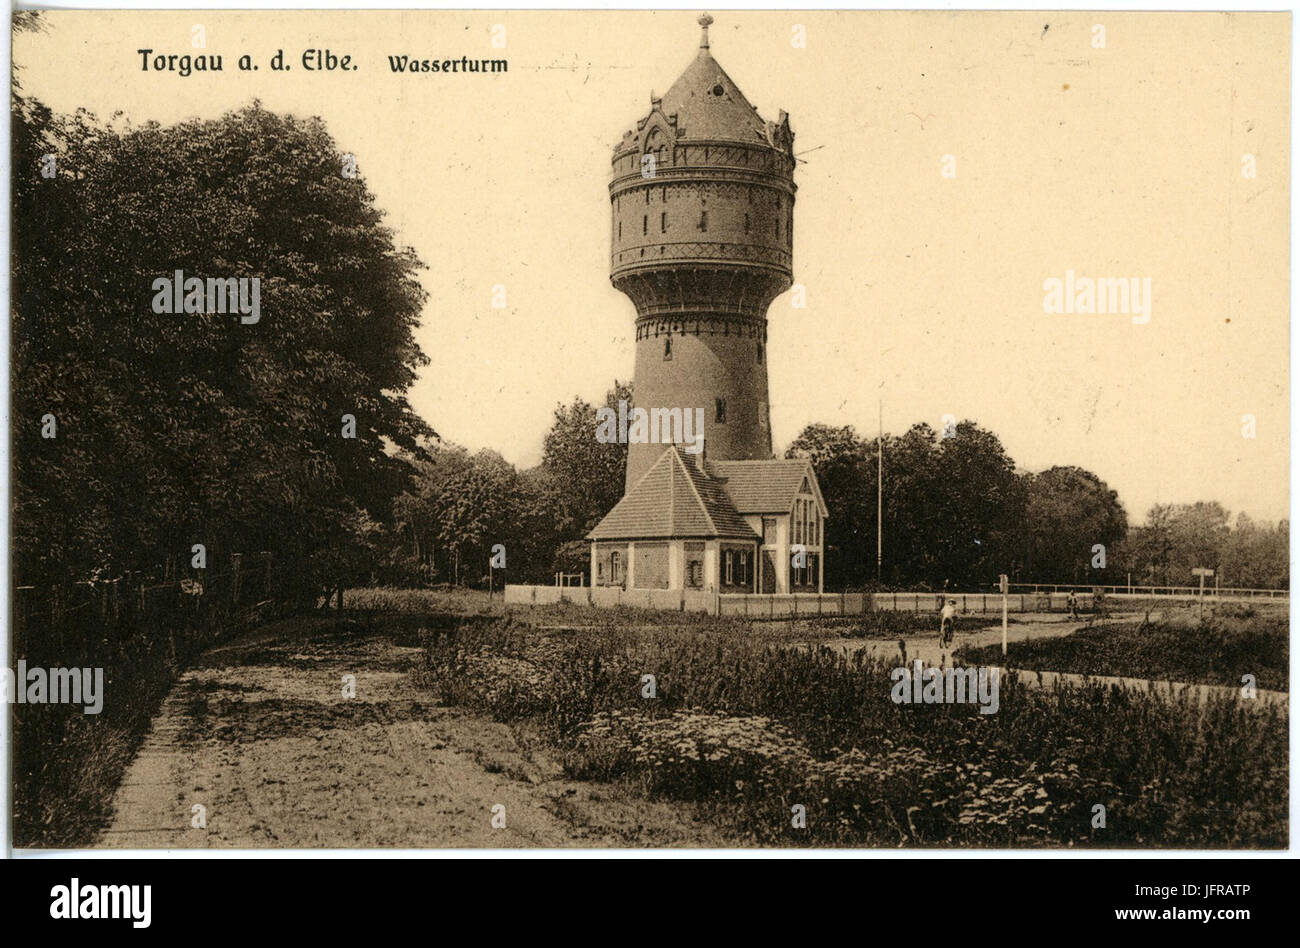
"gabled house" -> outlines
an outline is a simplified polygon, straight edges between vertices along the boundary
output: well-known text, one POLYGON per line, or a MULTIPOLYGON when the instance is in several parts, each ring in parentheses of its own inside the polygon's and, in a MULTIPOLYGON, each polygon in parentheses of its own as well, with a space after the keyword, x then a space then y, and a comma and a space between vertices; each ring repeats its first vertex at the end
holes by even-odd
POLYGON ((591 541, 591 585, 629 588, 705 590, 725 593, 822 592, 824 526, 828 514, 809 460, 708 461, 702 446, 694 455, 681 446, 665 447, 660 456, 588 536, 591 541))

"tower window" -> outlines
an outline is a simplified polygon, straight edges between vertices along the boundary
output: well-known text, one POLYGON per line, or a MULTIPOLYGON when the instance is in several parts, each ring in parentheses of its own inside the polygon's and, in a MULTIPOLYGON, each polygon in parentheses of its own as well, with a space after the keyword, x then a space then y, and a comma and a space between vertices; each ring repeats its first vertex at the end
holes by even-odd
POLYGON ((618 224, 618 236, 621 241, 622 238, 622 224, 621 220, 618 224))
POLYGON ((780 235, 780 219, 776 218, 774 221, 774 229, 776 238, 779 239, 780 235))
POLYGON ((650 203, 650 188, 645 189, 645 203, 648 204, 650 203))
POLYGON ((663 359, 666 361, 672 361, 672 336, 666 336, 664 342, 664 350, 663 359))
POLYGON ((708 229, 708 214, 707 210, 702 210, 700 216, 698 230, 706 232, 708 229))
POLYGON ((665 211, 661 215, 661 219, 660 223, 661 227, 661 233, 666 232, 667 216, 665 211))
POLYGON ((756 361, 761 365, 763 361, 763 342, 760 340, 756 342, 756 361))
POLYGON ((661 186, 661 196, 662 202, 666 203, 667 198, 666 193, 666 186, 661 186))
POLYGON ((726 415, 726 403, 725 399, 719 398, 715 400, 715 422, 719 424, 725 424, 727 420, 726 415))
POLYGON ((643 215, 643 235, 648 234, 648 215, 643 215))
POLYGON ((750 216, 748 212, 744 213, 744 232, 749 234, 750 228, 750 216))

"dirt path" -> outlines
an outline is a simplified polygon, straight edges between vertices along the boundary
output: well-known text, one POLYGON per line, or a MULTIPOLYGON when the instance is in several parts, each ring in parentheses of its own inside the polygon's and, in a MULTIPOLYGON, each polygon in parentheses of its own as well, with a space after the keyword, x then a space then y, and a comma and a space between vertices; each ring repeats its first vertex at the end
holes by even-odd
POLYGON ((521 743, 508 727, 458 709, 437 707, 409 676, 421 650, 391 637, 320 619, 282 621, 207 654, 199 666, 185 673, 170 693, 114 798, 115 817, 98 846, 129 849, 381 847, 448 848, 695 846, 735 846, 692 817, 688 806, 647 802, 620 788, 564 780, 557 766, 521 743), (343 696, 343 675, 356 675, 356 697, 343 696), (505 828, 492 827, 493 806, 504 805, 505 828), (195 804, 205 808, 206 827, 192 827, 195 804))
MULTIPOLYGON (((1098 682, 1170 696, 1185 694, 1203 702, 1212 696, 1240 697, 1240 688, 1236 687, 1113 676, 1092 676, 1052 671, 1019 670, 1022 681, 1032 686, 1051 688, 1058 684, 1081 684, 1087 681, 1098 682)), ((937 645, 937 633, 902 636, 909 662, 919 659, 927 666, 953 665, 952 651, 965 647, 979 647, 1001 644, 1002 634, 1000 623, 968 632, 958 632, 952 650, 943 653, 937 645)), ((1074 621, 1059 615, 1027 614, 1009 623, 1007 637, 1009 646, 1019 642, 1067 636, 1085 627, 1085 622, 1074 621)), ((848 639, 833 645, 851 652, 866 648, 876 655, 895 657, 900 655, 898 640, 866 639, 848 639)), ((1289 701, 1289 692, 1257 689, 1255 707, 1276 704, 1286 709, 1289 701)), ((1113 616, 1108 622, 1139 622, 1143 617, 1140 613, 1113 616)))

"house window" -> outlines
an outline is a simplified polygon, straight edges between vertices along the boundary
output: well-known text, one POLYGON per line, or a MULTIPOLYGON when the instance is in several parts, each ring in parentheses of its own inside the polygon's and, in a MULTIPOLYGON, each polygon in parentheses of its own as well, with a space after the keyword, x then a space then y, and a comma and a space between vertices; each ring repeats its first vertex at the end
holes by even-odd
POLYGON ((734 555, 732 549, 725 551, 725 581, 727 585, 732 585, 734 581, 734 555))
POLYGON ((664 352, 663 359, 666 361, 672 361, 672 336, 666 336, 664 343, 664 352))
POLYGON ((610 578, 613 583, 618 583, 622 581, 622 563, 620 553, 615 551, 610 554, 610 566, 611 564, 610 578))
POLYGON ((699 560, 692 560, 687 564, 686 575, 686 582, 688 587, 695 588, 702 588, 703 584, 703 563, 699 560))
POLYGON ((725 399, 719 398, 715 400, 715 422, 719 424, 725 424, 727 420, 726 413, 726 403, 725 399))

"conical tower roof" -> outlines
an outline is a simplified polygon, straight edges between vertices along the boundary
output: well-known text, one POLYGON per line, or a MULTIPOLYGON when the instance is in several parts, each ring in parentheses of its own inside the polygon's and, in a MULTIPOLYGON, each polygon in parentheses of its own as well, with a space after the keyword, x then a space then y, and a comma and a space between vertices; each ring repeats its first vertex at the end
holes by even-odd
POLYGON ((750 142, 768 140, 765 123, 734 82, 712 56, 709 48, 708 25, 714 21, 706 14, 699 19, 703 29, 698 55, 661 99, 660 107, 667 116, 676 115, 681 137, 698 140, 720 140, 750 142))

